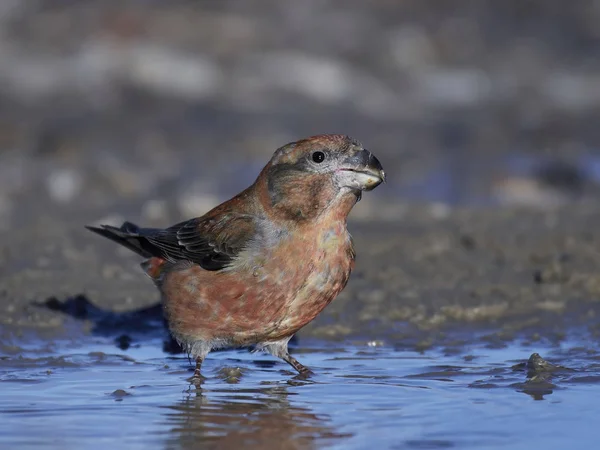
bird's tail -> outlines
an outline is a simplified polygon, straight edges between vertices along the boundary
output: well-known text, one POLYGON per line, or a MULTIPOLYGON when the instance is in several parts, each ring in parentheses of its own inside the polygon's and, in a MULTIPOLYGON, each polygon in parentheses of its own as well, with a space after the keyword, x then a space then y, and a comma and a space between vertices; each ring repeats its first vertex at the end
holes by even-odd
POLYGON ((124 222, 120 228, 107 225, 100 225, 100 227, 86 226, 87 229, 109 239, 122 245, 132 251, 146 258, 157 256, 153 250, 153 247, 144 236, 140 234, 140 227, 130 222, 124 222))

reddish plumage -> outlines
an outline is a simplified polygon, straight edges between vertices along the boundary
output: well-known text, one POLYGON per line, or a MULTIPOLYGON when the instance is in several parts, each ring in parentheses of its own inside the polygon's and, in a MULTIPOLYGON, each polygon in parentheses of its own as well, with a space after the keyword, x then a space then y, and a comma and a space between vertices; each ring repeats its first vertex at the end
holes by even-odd
POLYGON ((202 216, 164 230, 139 228, 127 222, 120 227, 88 228, 125 246, 148 258, 142 265, 162 293, 165 313, 172 334, 196 360, 196 376, 200 377, 200 366, 208 352, 214 348, 256 345, 285 360, 301 373, 309 371, 288 354, 287 344, 292 335, 316 317, 346 285, 354 264, 354 251, 351 238, 346 228, 346 218, 363 191, 376 187, 385 177, 379 161, 354 140, 342 135, 322 135, 295 142, 278 149, 252 186, 202 216))

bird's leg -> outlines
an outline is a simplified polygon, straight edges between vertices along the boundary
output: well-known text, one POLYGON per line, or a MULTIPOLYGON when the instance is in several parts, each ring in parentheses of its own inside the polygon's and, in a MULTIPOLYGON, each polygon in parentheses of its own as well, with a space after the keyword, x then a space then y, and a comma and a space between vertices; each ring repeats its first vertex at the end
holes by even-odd
POLYGON ((285 354, 280 357, 289 364, 297 371, 302 375, 307 375, 312 374, 312 371, 307 367, 302 364, 296 359, 288 353, 286 352, 285 354))
POLYGON ((197 378, 200 379, 202 378, 201 371, 201 366, 203 362, 204 358, 199 356, 197 357, 196 358, 196 364, 194 373, 193 378, 197 378))
POLYGON ((194 384, 199 384, 205 378, 201 373, 201 368, 204 360, 210 350, 210 345, 203 341, 197 341, 190 343, 186 343, 185 348, 190 355, 195 358, 195 367, 194 374, 188 381, 194 384))
POLYGON ((196 363, 194 372, 193 376, 186 380, 197 389, 200 389, 203 383, 206 378, 201 374, 201 367, 205 357, 205 356, 197 356, 195 359, 196 363))
POLYGON ((201 366, 204 360, 204 357, 202 357, 198 356, 197 358, 196 356, 196 364, 193 376, 187 380, 189 383, 199 388, 205 379, 205 378, 201 373, 201 366))
POLYGON ((262 344, 258 347, 269 352, 274 356, 282 359, 293 367, 297 371, 302 375, 308 375, 313 374, 311 370, 302 364, 289 354, 288 347, 288 343, 291 338, 290 336, 281 340, 262 344))

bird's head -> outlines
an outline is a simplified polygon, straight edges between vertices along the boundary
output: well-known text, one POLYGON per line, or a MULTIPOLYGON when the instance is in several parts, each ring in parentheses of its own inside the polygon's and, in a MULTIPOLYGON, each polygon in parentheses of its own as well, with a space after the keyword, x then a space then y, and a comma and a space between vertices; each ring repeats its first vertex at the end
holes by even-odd
POLYGON ((257 183, 263 183, 266 191, 267 202, 277 215, 283 218, 299 220, 313 218, 327 210, 338 208, 345 217, 361 195, 362 191, 372 190, 385 180, 385 174, 379 160, 359 143, 345 135, 319 135, 288 144, 278 149, 261 173, 257 183))

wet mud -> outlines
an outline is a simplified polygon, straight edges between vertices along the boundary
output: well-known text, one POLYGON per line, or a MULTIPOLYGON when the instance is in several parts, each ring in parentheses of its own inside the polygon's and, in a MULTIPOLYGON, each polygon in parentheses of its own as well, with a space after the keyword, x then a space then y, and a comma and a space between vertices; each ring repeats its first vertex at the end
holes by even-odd
POLYGON ((371 441, 383 448, 498 448, 535 441, 548 448, 561 448, 571 443, 574 435, 582 442, 593 442, 597 418, 593 402, 600 378, 598 338, 598 275, 600 236, 588 225, 600 219, 594 209, 576 205, 544 212, 515 208, 467 208, 368 202, 365 198, 359 206, 364 209, 349 223, 359 253, 355 271, 346 289, 318 318, 299 333, 290 351, 316 373, 304 379, 273 358, 244 349, 210 353, 204 365, 206 378, 200 386, 187 385, 193 367, 168 336, 154 287, 139 269, 137 259, 71 225, 45 223, 43 237, 17 232, 3 246, 5 255, 17 255, 2 277, 0 384, 2 398, 0 443, 35 447, 71 444, 91 448, 98 430, 111 436, 107 441, 118 447, 179 448, 247 446, 266 449, 363 448, 371 441), (43 425, 34 436, 23 429, 41 417, 43 425), (379 210, 383 218, 371 219, 379 210))
MULTIPOLYGON (((394 213, 396 217, 365 221, 355 220, 350 223, 358 255, 356 269, 347 288, 317 319, 299 333, 299 338, 380 340, 390 344, 424 349, 431 345, 441 345, 469 329, 491 331, 486 337, 491 344, 520 337, 536 340, 560 341, 573 326, 597 337, 600 282, 596 268, 600 266, 600 234, 588 225, 599 220, 599 213, 582 206, 548 211, 535 211, 505 208, 484 209, 423 207, 374 202, 364 205, 368 216, 382 210, 384 216, 394 213)), ((2 331, 18 336, 25 331, 64 334, 67 329, 80 325, 82 333, 110 336, 124 346, 144 336, 153 338, 165 331, 157 293, 136 264, 136 258, 72 225, 51 227, 46 222, 46 236, 36 236, 40 245, 26 232, 12 232, 11 241, 3 244, 3 253, 17 256, 5 270, 0 285, 3 300, 2 331)))

